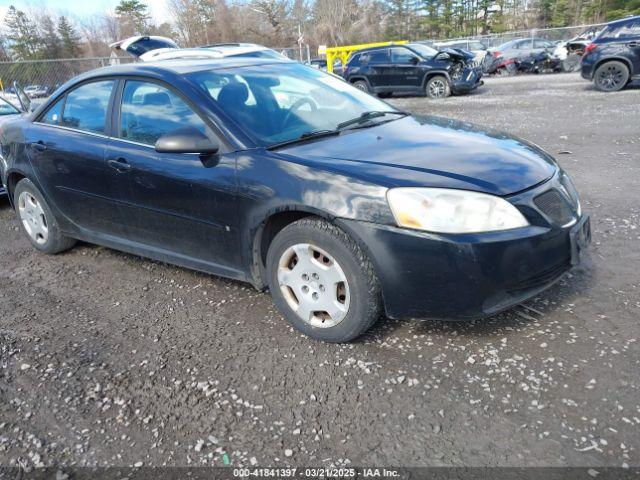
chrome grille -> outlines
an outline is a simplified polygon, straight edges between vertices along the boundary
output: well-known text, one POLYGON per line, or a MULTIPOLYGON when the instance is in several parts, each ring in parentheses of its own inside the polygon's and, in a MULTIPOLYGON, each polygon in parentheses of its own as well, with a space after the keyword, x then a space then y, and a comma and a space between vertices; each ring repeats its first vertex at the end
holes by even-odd
POLYGON ((565 197, 557 189, 553 188, 535 197, 534 202, 538 208, 554 222, 560 225, 564 225, 570 222, 574 219, 574 210, 565 197))

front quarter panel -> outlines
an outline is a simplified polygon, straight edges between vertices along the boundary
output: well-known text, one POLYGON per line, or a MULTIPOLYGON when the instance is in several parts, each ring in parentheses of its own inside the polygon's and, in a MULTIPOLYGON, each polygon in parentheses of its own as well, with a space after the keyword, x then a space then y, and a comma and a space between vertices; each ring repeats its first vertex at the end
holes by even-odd
MULTIPOLYGON (((259 149, 239 153, 237 159, 237 168, 239 195, 240 229, 242 233, 243 253, 252 251, 255 237, 269 217, 282 212, 291 211, 305 212, 330 219, 341 218, 390 225, 394 224, 393 216, 386 200, 387 188, 355 177, 334 172, 286 155, 259 149)), ((247 271, 251 270, 254 261, 252 257, 245 259, 247 271)))

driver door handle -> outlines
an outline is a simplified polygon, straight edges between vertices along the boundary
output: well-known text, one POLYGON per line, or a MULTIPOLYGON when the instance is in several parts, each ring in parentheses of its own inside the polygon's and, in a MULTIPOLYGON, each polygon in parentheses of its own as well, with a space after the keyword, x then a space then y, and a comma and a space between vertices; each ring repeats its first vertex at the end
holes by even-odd
POLYGON ((41 141, 33 142, 30 145, 32 149, 39 151, 45 151, 47 148, 46 144, 43 141, 39 140, 41 141))
POLYGON ((111 159, 107 162, 110 167, 121 173, 127 172, 131 170, 131 165, 127 163, 126 159, 122 158, 118 158, 116 159, 111 159))
POLYGON ((640 43, 636 42, 638 41, 633 41, 628 43, 628 46, 634 48, 640 46, 640 43))

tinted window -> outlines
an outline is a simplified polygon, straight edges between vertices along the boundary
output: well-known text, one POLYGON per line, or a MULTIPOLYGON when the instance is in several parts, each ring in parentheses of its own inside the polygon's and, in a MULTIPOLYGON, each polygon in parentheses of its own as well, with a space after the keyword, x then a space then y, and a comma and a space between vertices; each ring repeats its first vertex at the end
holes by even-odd
POLYGON ((351 66, 355 66, 360 65, 361 58, 361 54, 355 54, 357 55, 353 55, 348 61, 348 65, 351 66))
POLYGON ((640 36, 640 21, 635 21, 633 22, 629 22, 615 26, 611 27, 602 34, 602 38, 624 38, 640 36))
POLYGON ((388 51, 389 50, 386 49, 382 50, 372 51, 368 53, 368 63, 384 63, 388 62, 388 51))
POLYGON ((416 55, 404 48, 392 48, 391 51, 391 59, 392 63, 397 63, 408 64, 413 63, 413 59, 417 59, 416 55))
POLYGON ((207 128, 202 119, 176 94, 170 90, 154 83, 134 81, 127 81, 124 88, 121 112, 120 131, 121 138, 153 146, 161 136, 186 126, 191 126, 200 130, 203 134, 207 134, 207 128))
POLYGON ((64 96, 58 100, 54 105, 49 108, 41 118, 40 122, 48 124, 57 125, 60 123, 61 115, 65 97, 64 96))
POLYGON ((534 48, 548 48, 552 46, 553 45, 549 42, 541 40, 535 40, 534 43, 534 48))
POLYGON ((83 85, 68 93, 62 118, 61 125, 68 127, 92 132, 101 133, 105 133, 105 121, 112 89, 115 81, 104 81, 94 82, 83 85))

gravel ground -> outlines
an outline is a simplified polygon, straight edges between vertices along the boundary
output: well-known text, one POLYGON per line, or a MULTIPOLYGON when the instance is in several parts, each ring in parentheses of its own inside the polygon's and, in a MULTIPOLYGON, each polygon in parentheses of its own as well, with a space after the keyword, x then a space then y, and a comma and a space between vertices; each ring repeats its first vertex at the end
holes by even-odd
POLYGON ((474 94, 435 102, 422 98, 395 98, 392 103, 409 110, 452 117, 499 128, 526 137, 553 153, 572 175, 582 195, 584 208, 593 215, 593 243, 583 263, 551 290, 515 309, 484 321, 463 324, 426 321, 380 321, 371 333, 350 346, 315 343, 293 331, 276 311, 268 296, 240 283, 193 272, 90 245, 81 245, 66 254, 50 257, 37 254, 22 237, 6 200, 0 202, 0 465, 118 465, 316 465, 631 466, 640 466, 639 318, 640 314, 640 187, 640 89, 630 89, 614 94, 601 94, 575 74, 491 79, 474 94))

